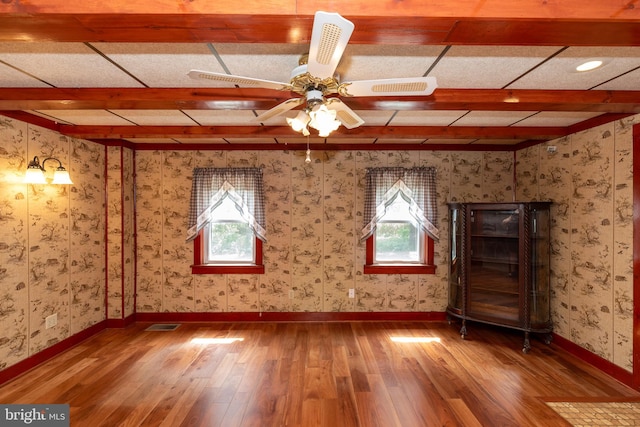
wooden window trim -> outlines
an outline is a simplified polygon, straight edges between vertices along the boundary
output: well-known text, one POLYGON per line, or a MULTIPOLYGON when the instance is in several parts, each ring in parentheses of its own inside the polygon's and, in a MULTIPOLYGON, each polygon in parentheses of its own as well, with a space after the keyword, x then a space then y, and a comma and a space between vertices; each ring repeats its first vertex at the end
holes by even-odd
POLYGON ((364 274, 435 274, 436 268, 434 264, 434 242, 432 238, 425 233, 424 238, 426 263, 422 264, 401 265, 403 264, 373 264, 374 254, 374 240, 375 234, 372 234, 366 241, 366 262, 363 271, 364 274))
POLYGON ((201 230, 194 241, 194 264, 191 266, 192 274, 264 274, 265 270, 263 262, 263 243, 260 239, 256 238, 255 247, 255 265, 219 265, 203 264, 204 254, 204 240, 202 237, 203 230, 201 230))

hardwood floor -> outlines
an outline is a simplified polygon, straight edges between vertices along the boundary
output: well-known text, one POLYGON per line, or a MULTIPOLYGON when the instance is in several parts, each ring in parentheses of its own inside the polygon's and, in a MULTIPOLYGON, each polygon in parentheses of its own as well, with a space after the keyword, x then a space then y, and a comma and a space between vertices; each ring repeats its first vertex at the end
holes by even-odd
POLYGON ((459 325, 434 322, 266 323, 183 323, 174 331, 145 331, 149 324, 138 323, 127 328, 106 330, 18 378, 0 387, 0 403, 70 403, 72 426, 331 426, 466 426, 569 426, 544 401, 622 398, 640 400, 640 394, 557 348, 534 338, 530 354, 522 354, 522 333, 471 323, 467 340, 462 340, 458 333, 459 325), (428 342, 395 342, 394 336, 440 340, 428 342), (197 338, 230 340, 204 343, 193 342, 197 338))

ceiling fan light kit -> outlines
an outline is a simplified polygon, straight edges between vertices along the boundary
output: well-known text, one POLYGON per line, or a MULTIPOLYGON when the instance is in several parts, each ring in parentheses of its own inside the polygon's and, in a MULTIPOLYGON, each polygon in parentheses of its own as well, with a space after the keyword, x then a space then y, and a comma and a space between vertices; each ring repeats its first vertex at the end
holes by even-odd
POLYGON ((352 129, 364 124, 364 120, 343 102, 338 97, 375 96, 429 96, 438 87, 435 77, 398 78, 354 81, 340 83, 335 72, 355 27, 353 23, 336 13, 318 11, 315 15, 308 54, 302 56, 297 67, 291 73, 290 82, 286 83, 241 76, 196 70, 191 70, 188 74, 191 78, 210 80, 232 83, 241 86, 290 91, 305 96, 287 100, 256 117, 253 121, 264 122, 274 117, 284 114, 305 103, 305 107, 294 118, 286 117, 286 122, 293 130, 306 136, 310 136, 309 127, 317 130, 320 137, 327 137, 341 125, 348 129, 352 129), (336 97, 327 97, 335 93, 336 97))

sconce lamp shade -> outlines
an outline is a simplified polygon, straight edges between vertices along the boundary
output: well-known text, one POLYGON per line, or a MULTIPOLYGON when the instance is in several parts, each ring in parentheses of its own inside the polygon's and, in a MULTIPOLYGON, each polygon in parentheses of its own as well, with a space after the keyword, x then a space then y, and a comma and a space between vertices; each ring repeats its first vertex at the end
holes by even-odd
POLYGON ((58 167, 54 173, 52 184, 73 184, 73 183, 67 170, 61 166, 59 167, 58 167))
POLYGON ((46 184, 47 182, 45 178, 45 163, 49 160, 54 160, 58 162, 58 166, 54 173, 52 184, 73 184, 70 178, 68 171, 64 168, 59 160, 55 158, 45 158, 41 165, 37 156, 35 156, 33 160, 29 162, 23 183, 34 184, 46 184))
POLYGON ((33 184, 46 184, 45 176, 43 170, 38 167, 33 167, 29 166, 27 169, 24 180, 24 183, 33 184))

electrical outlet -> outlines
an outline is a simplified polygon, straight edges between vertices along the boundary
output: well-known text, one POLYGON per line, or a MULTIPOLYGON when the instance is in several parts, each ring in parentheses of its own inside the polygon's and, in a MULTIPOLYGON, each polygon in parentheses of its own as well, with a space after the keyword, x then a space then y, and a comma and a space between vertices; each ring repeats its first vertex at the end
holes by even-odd
POLYGON ((53 327, 57 325, 57 313, 55 314, 53 314, 45 318, 45 328, 48 329, 53 327))
POLYGON ((547 149, 548 153, 553 153, 557 151, 557 147, 555 146, 547 146, 547 149))
POLYGON ((289 290, 289 299, 294 299, 295 297, 295 291, 293 290, 289 290))
POLYGON ((355 289, 351 288, 349 290, 349 298, 355 298, 355 289))

